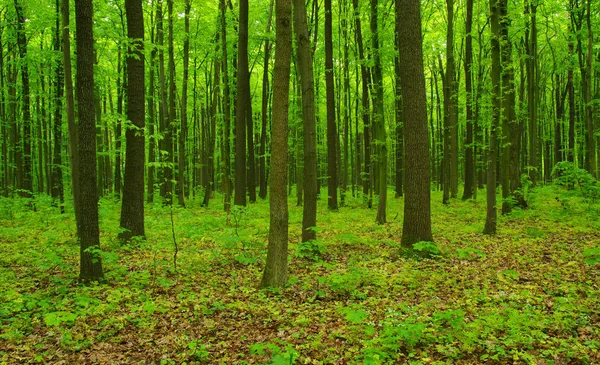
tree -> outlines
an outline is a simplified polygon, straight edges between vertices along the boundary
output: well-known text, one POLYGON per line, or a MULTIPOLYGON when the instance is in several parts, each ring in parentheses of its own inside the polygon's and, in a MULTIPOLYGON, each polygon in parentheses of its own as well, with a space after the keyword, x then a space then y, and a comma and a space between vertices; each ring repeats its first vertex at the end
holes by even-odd
POLYGON ((430 209, 430 189, 429 148, 427 118, 425 81, 423 62, 421 21, 420 0, 396 0, 396 12, 401 13, 396 19, 400 21, 397 46, 401 65, 400 79, 404 106, 405 136, 405 158, 406 162, 405 179, 405 194, 404 217, 401 245, 411 249, 413 244, 420 241, 432 241, 430 209))
POLYGON ((22 96, 23 100, 22 104, 23 122, 23 148, 22 152, 23 160, 23 178, 20 195, 31 197, 33 190, 33 181, 31 141, 31 119, 30 96, 29 73, 27 58, 27 39, 25 31, 25 18, 22 5, 20 0, 14 0, 14 4, 17 17, 17 43, 19 51, 22 87, 22 96))
POLYGON ((287 283, 288 251, 288 206, 286 189, 287 181, 288 124, 290 64, 292 49, 292 22, 291 15, 292 11, 291 0, 276 0, 275 10, 276 16, 276 49, 274 71, 274 83, 273 87, 276 92, 273 97, 272 149, 280 152, 271 155, 270 194, 270 225, 268 251, 266 264, 261 283, 261 287, 275 286, 280 287, 287 283))
POLYGON ((227 51, 226 9, 225 0, 220 0, 220 14, 221 20, 220 24, 221 28, 222 54, 222 65, 221 63, 223 78, 223 112, 224 116, 223 137, 223 157, 224 161, 223 166, 224 169, 223 174, 224 210, 228 212, 230 211, 231 199, 231 180, 230 175, 231 171, 230 148, 230 101, 229 97, 230 93, 229 84, 227 51))
POLYGON ((246 134, 246 130, 248 123, 247 119, 252 117, 250 109, 250 95, 248 59, 248 0, 240 0, 239 5, 239 18, 238 51, 237 86, 236 118, 235 133, 235 190, 234 205, 246 206, 247 172, 246 134))
POLYGON ((500 20, 500 2, 506 0, 490 0, 491 26, 491 46, 492 68, 491 72, 492 84, 492 121, 490 127, 487 174, 486 191, 486 201, 487 207, 486 216, 486 220, 483 233, 492 235, 496 233, 497 225, 496 186, 497 138, 497 129, 500 125, 501 113, 501 79, 500 41, 501 37, 500 20))
POLYGON ((379 200, 376 222, 383 225, 386 221, 387 182, 387 152, 384 113, 383 86, 379 40, 378 17, 378 0, 371 0, 371 23, 373 58, 374 63, 373 68, 373 88, 375 92, 374 103, 374 121, 377 156, 378 172, 377 180, 378 184, 379 200))
MULTIPOLYGON (((61 213, 64 213, 64 199, 62 161, 61 151, 62 149, 62 102, 64 94, 63 62, 58 57, 55 67, 55 76, 54 83, 55 93, 54 116, 54 145, 52 167, 52 185, 51 189, 52 197, 59 202, 61 213)), ((53 42, 54 51, 58 54, 61 49, 60 31, 61 27, 60 14, 60 0, 56 0, 56 25, 53 42)))
POLYGON ((144 236, 144 181, 145 147, 144 133, 145 121, 145 87, 144 82, 145 78, 144 55, 144 28, 142 6, 142 0, 126 0, 125 5, 127 17, 127 28, 129 49, 127 53, 127 118, 131 125, 126 128, 126 156, 120 225, 123 230, 120 235, 121 239, 128 240, 134 236, 144 236))
POLYGON ((302 94, 303 140, 304 172, 304 196, 302 230, 302 243, 316 239, 316 232, 314 228, 316 223, 318 184, 317 179, 317 139, 314 98, 314 85, 313 62, 310 40, 308 32, 306 8, 305 0, 294 0, 294 29, 296 36, 296 43, 298 59, 298 64, 302 94))
POLYGON ((92 6, 92 0, 78 0, 75 7, 76 17, 76 29, 77 79, 76 84, 78 105, 79 127, 79 136, 78 147, 80 163, 80 218, 77 222, 80 246, 80 273, 79 278, 81 282, 86 282, 103 280, 103 273, 101 259, 99 255, 98 197, 96 187, 96 144, 94 67, 94 48, 92 6))
POLYGON ((335 117, 335 104, 333 58, 332 31, 332 17, 331 0, 325 0, 325 70, 326 92, 326 100, 327 106, 326 110, 327 118, 327 154, 328 188, 328 206, 330 210, 338 210, 337 191, 338 180, 337 175, 337 142, 338 136, 335 117))
POLYGON ((473 4, 473 0, 467 0, 466 5, 466 22, 465 59, 465 82, 466 104, 466 130, 465 153, 465 170, 464 189, 462 199, 464 200, 471 199, 476 188, 475 181, 475 177, 476 171, 474 161, 473 117, 473 106, 472 79, 471 68, 473 60, 472 49, 472 38, 473 4))
POLYGON ((70 43, 70 21, 69 0, 61 0, 62 32, 62 53, 64 77, 65 101, 65 106, 67 117, 69 144, 69 153, 71 165, 71 178, 74 207, 76 222, 81 221, 81 210, 79 181, 80 172, 79 165, 79 153, 78 149, 79 131, 75 121, 75 111, 72 75, 71 48, 70 43))
POLYGON ((188 124, 187 109, 188 91, 189 69, 189 46, 190 40, 189 21, 191 5, 190 0, 186 0, 184 7, 184 29, 185 35, 183 47, 183 78, 182 85, 181 108, 181 115, 178 154, 178 204, 185 207, 185 178, 186 156, 187 122, 188 124))

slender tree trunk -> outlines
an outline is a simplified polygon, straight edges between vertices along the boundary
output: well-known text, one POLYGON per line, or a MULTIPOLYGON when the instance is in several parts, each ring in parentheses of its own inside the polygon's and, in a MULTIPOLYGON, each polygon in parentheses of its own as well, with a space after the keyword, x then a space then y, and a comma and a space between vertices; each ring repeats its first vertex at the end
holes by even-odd
POLYGON ((61 6, 62 28, 62 54, 64 75, 65 97, 69 142, 69 152, 71 167, 71 174, 72 190, 76 222, 81 221, 81 206, 80 201, 79 178, 80 173, 79 164, 79 157, 78 144, 79 146, 78 128, 75 122, 75 114, 74 95, 72 77, 72 70, 71 53, 69 29, 70 29, 70 21, 69 0, 61 0, 61 6))
POLYGON ((328 194, 328 206, 330 210, 338 210, 337 191, 338 180, 337 175, 337 139, 338 137, 335 116, 335 103, 334 82, 332 32, 332 15, 331 0, 325 0, 325 70, 327 113, 327 138, 328 194))
POLYGON ((149 88, 147 97, 148 99, 149 118, 148 123, 148 156, 147 179, 147 202, 151 204, 154 200, 155 168, 154 165, 156 161, 156 143, 155 128, 156 120, 155 91, 156 87, 155 82, 155 72, 157 49, 155 45, 155 29, 156 25, 154 20, 151 15, 151 31, 150 42, 152 45, 152 49, 150 53, 149 72, 149 88))
POLYGON ((94 48, 92 6, 92 0, 78 0, 75 7, 76 17, 76 29, 77 39, 76 43, 77 65, 77 92, 79 125, 79 136, 78 147, 80 163, 80 218, 77 222, 80 246, 80 271, 79 280, 84 283, 103 280, 103 273, 99 247, 98 197, 96 187, 96 135, 95 119, 94 48))
POLYGON ((278 46, 276 50, 274 70, 274 90, 278 90, 273 97, 272 149, 281 152, 271 155, 270 194, 270 225, 268 250, 266 264, 261 283, 261 287, 275 286, 282 287, 287 282, 288 262, 288 210, 286 190, 288 135, 289 79, 292 48, 292 21, 291 17, 292 11, 291 0, 276 0, 276 42, 278 46))
POLYGON ((538 100, 537 79, 537 40, 536 5, 527 0, 525 12, 529 27, 526 30, 526 50, 528 56, 526 60, 528 91, 528 114, 529 122, 528 126, 529 148, 529 176, 532 183, 535 186, 538 174, 538 144, 537 135, 538 131, 537 120, 537 104, 538 100))
POLYGON ((501 37, 500 22, 500 13, 499 2, 504 0, 490 0, 491 28, 492 82, 492 123, 490 127, 490 138, 488 156, 487 185, 486 187, 487 207, 485 227, 483 233, 486 234, 496 234, 497 219, 496 196, 496 174, 497 152, 497 128, 499 127, 501 116, 501 82, 500 41, 501 37))
POLYGON ((23 163, 21 196, 32 197, 33 187, 32 153, 31 148, 31 122, 30 97, 29 74, 27 59, 27 40, 25 32, 25 19, 21 2, 23 0, 14 0, 14 4, 17 17, 17 43, 19 51, 22 88, 22 93, 23 133, 23 163))
POLYGON ((250 102, 249 77, 248 60, 248 0, 240 0, 239 5, 239 23, 238 46, 237 90, 236 111, 235 140, 235 190, 234 205, 246 206, 247 172, 247 159, 248 155, 246 151, 247 135, 246 137, 248 123, 247 119, 253 117, 248 113, 248 109, 250 102))
POLYGON ((296 38, 296 44, 297 50, 302 99, 303 134, 304 178, 304 200, 302 230, 302 243, 316 239, 316 221, 318 186, 317 177, 317 139, 314 97, 314 81, 312 53, 307 23, 307 18, 305 0, 294 0, 294 27, 296 38))
MULTIPOLYGON (((377 155, 378 175, 377 181, 378 185, 379 200, 376 221, 379 225, 386 223, 387 187, 387 150, 384 112, 383 85, 379 40, 378 15, 378 0, 371 0, 371 21, 372 43, 374 65, 373 68, 373 78, 375 95, 374 102, 375 108, 374 119, 377 155)), ((425 111, 425 121, 427 120, 425 111)))
POLYGON ((472 36, 473 0, 467 0, 466 7, 466 31, 465 66, 465 81, 466 103, 466 120, 465 177, 464 189, 462 199, 467 200, 472 198, 475 187, 474 145, 473 132, 473 105, 472 82, 472 73, 471 69, 472 61, 472 36))
MULTIPOLYGON (((266 39, 264 47, 263 72, 262 92, 261 115, 261 131, 260 138, 259 161, 259 197, 265 199, 267 195, 267 187, 266 166, 267 160, 266 155, 267 133, 268 112, 269 92, 269 66, 271 46, 269 39, 266 39)), ((274 0, 270 0, 269 15, 266 32, 268 34, 271 30, 271 23, 274 0)))
POLYGON ((185 206, 185 181, 186 159, 186 150, 187 128, 188 119, 187 114, 188 86, 189 74, 189 40, 190 36, 189 29, 189 17, 191 5, 189 0, 185 0, 184 21, 184 29, 185 35, 183 47, 183 78, 182 85, 181 108, 181 116, 179 142, 178 167, 178 202, 180 206, 185 206))
MULTIPOLYGON (((52 187, 51 191, 54 201, 58 200, 61 214, 64 214, 64 192, 63 188, 62 151, 62 111, 63 107, 62 102, 64 94, 63 75, 63 63, 59 58, 55 65, 55 75, 54 86, 55 90, 54 111, 54 127, 53 131, 54 137, 54 145, 52 167, 52 187)), ((53 43, 53 48, 56 53, 60 52, 61 48, 60 41, 61 32, 60 7, 60 0, 55 0, 56 10, 56 26, 53 43)), ((3 113, 0 113, 1 118, 3 113)), ((0 46, 1 49, 1 41, 0 46)))
POLYGON ((164 133, 164 137, 166 148, 166 156, 168 165, 165 169, 166 203, 170 205, 173 200, 172 196, 173 168, 175 161, 174 146, 176 111, 176 95, 175 72, 174 47, 173 11, 173 0, 167 0, 168 24, 168 75, 169 79, 168 86, 168 108, 164 133))
MULTIPOLYGON (((575 155, 575 97, 573 77, 573 67, 571 63, 569 63, 567 84, 569 104, 569 121, 568 144, 568 148, 567 161, 574 163, 575 161, 574 157, 575 155)), ((574 44, 570 41, 568 46, 569 50, 569 55, 573 57, 574 51, 574 44)))
POLYGON ((586 79, 584 92, 585 102, 587 138, 586 139, 586 163, 587 169, 593 177, 598 177, 597 170, 596 155, 594 119, 592 100, 592 77, 594 72, 592 68, 593 48, 593 37, 591 21, 591 4, 592 0, 587 0, 586 5, 587 42, 586 67, 586 71, 585 75, 586 79))
POLYGON ((230 175, 231 171, 230 152, 230 96, 228 72, 227 42, 226 11, 225 0, 220 0, 221 28, 222 52, 222 65, 221 63, 223 78, 223 93, 224 91, 223 102, 224 125, 223 132, 224 133, 223 140, 224 145, 223 148, 224 170, 223 175, 224 209, 226 212, 230 212, 231 198, 231 180, 230 175))
MULTIPOLYGON (((398 53, 394 58, 395 82, 395 102, 396 144, 396 152, 395 195, 396 198, 403 196, 404 158, 404 131, 403 108, 401 84, 401 67, 398 53)), ((395 12, 395 43, 398 47, 398 35, 401 30, 398 28, 402 21, 400 12, 395 12)), ((432 149, 433 157, 433 162, 435 159, 435 139, 432 139, 434 146, 432 149)), ((434 121, 432 117, 430 121, 434 121)), ((433 134, 433 126, 431 131, 433 134)), ((433 174, 435 177, 435 172, 433 174)))

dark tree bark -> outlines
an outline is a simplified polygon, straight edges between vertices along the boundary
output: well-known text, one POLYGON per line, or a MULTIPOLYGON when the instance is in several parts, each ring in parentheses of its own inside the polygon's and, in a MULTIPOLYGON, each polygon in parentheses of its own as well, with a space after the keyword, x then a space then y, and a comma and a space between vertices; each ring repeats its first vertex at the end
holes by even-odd
POLYGON ((360 11, 358 5, 358 0, 353 0, 353 5, 355 24, 356 43, 358 48, 361 67, 361 79, 362 94, 361 99, 363 126, 364 150, 364 165, 365 165, 363 181, 363 194, 368 203, 369 209, 372 205, 372 201, 370 197, 371 165, 370 120, 369 95, 369 88, 370 80, 369 71, 366 64, 367 61, 363 47, 361 26, 360 17, 360 11))
POLYGON ((328 206, 330 210, 338 210, 337 191, 338 180, 337 175, 337 139, 338 137, 335 116, 334 72, 333 67, 332 15, 331 0, 325 0, 325 67, 326 97, 327 107, 326 111, 327 117, 327 144, 328 198, 328 206))
POLYGON ((222 49, 222 62, 223 86, 223 112, 224 116, 223 139, 223 156, 224 164, 223 181, 224 203, 224 209, 226 212, 230 212, 231 199, 231 185, 230 138, 230 96, 228 70, 227 43, 226 10, 225 0, 220 0, 221 31, 222 49))
MULTIPOLYGON (((54 200, 59 202, 61 213, 64 213, 64 197, 63 182, 62 159, 61 155, 62 151, 62 111, 63 107, 62 102, 64 94, 63 62, 58 58, 55 67, 55 73, 54 86, 55 90, 54 111, 54 126, 53 130, 54 138, 54 145, 52 167, 52 184, 51 193, 54 200)), ((56 26, 54 35, 53 46, 55 52, 57 53, 61 51, 60 38, 61 34, 60 7, 60 0, 55 0, 56 12, 56 26)))
MULTIPOLYGON (((387 187, 387 150, 384 112, 383 85, 379 40, 378 15, 378 0, 371 0, 371 23, 373 59, 374 63, 373 68, 373 73, 374 105, 375 109, 374 120, 377 156, 377 179, 379 198, 376 221, 379 225, 386 223, 387 187)), ((426 111, 425 113, 425 121, 426 119, 426 111)))
POLYGON ((396 11, 401 11, 402 16, 397 18, 402 22, 398 27, 398 46, 400 62, 402 66, 400 75, 403 103, 404 101, 406 175, 404 217, 401 245, 408 248, 420 241, 432 241, 430 206, 429 142, 428 135, 425 80, 423 62, 421 22, 420 0, 397 0, 396 11))
POLYGON ((62 31, 62 55, 64 75, 65 101, 68 128, 69 144, 69 152, 71 167, 71 172, 72 192, 74 203, 74 207, 76 222, 81 220, 81 211, 79 181, 80 170, 79 165, 79 153, 78 149, 79 141, 79 133, 78 128, 75 122, 75 115, 74 94, 72 76, 71 47, 70 44, 70 21, 69 0, 61 0, 62 31))
POLYGON ((164 132, 164 137, 166 149, 166 156, 168 164, 165 169, 166 203, 170 205, 173 201, 172 194, 172 190, 173 170, 171 166, 174 166, 175 161, 174 146, 176 110, 176 94, 175 71, 174 48, 173 10, 173 0, 167 0, 168 24, 168 76, 169 80, 168 85, 168 108, 164 132))
POLYGON ((160 191, 164 204, 170 204, 172 200, 172 188, 171 184, 172 174, 172 170, 170 166, 172 151, 172 144, 167 103, 167 92, 164 56, 164 34, 163 19, 162 0, 157 1, 157 14, 156 18, 157 24, 157 36, 159 64, 159 92, 160 96, 159 113, 159 128, 162 139, 160 142, 160 148, 159 155, 161 164, 160 171, 160 191))
MULTIPOLYGON (((261 131, 260 138, 259 161, 259 197, 265 199, 267 195, 267 187, 266 166, 267 160, 266 155, 267 133, 268 112, 269 94, 269 68, 271 45, 269 39, 266 39, 264 47, 263 72, 261 115, 261 131)), ((272 12, 274 0, 271 0, 269 8, 269 17, 268 19, 266 33, 270 33, 271 29, 272 12)))
POLYGON ((593 68, 592 70, 593 52, 593 36, 591 20, 591 4, 592 0, 587 0, 586 5, 587 44, 585 82, 584 94, 586 125, 586 154, 585 158, 587 171, 593 176, 598 178, 596 156, 596 144, 595 127, 593 111, 592 96, 593 68))
POLYGON ((206 141, 205 145, 207 165, 206 171, 207 173, 207 178, 205 184, 205 194, 202 206, 208 207, 210 198, 213 190, 214 176, 214 155, 216 136, 217 109, 220 99, 220 79, 221 63, 219 51, 220 45, 220 30, 216 31, 215 48, 215 57, 213 66, 212 102, 210 108, 210 123, 204 132, 206 136, 206 141))
POLYGON ((248 155, 246 151, 247 135, 248 118, 252 118, 251 111, 249 114, 250 100, 249 78, 248 57, 248 0, 240 0, 239 5, 239 23, 238 46, 237 90, 236 111, 235 140, 235 192, 234 205, 246 206, 247 172, 247 159, 248 155))
POLYGON ((466 35, 465 58, 465 81, 466 103, 466 121, 465 176, 464 189, 462 199, 467 200, 472 198, 475 187, 474 145, 473 132, 473 103, 471 67, 472 63, 472 36, 473 0, 467 0, 466 5, 466 35))
POLYGON ((292 11, 291 0, 276 0, 276 49, 274 71, 274 90, 278 90, 273 97, 272 149, 281 153, 271 154, 270 195, 270 226, 268 250, 266 264, 261 283, 261 287, 275 286, 280 287, 284 286, 287 281, 288 263, 288 206, 286 190, 287 168, 288 130, 289 86, 290 64, 292 49, 292 11))
POLYGON ((182 85, 181 108, 181 115, 178 156, 178 202, 180 206, 185 206, 185 181, 186 159, 186 150, 187 128, 188 119, 187 114, 188 86, 189 74, 189 40, 190 36, 189 29, 189 17, 191 5, 189 0, 185 0, 184 19, 184 29, 185 35, 183 47, 183 78, 182 85))
MULTIPOLYGON (((403 108, 401 84, 401 68, 399 54, 396 54, 394 58, 395 82, 395 112, 396 134, 396 152, 395 193, 395 197, 398 198, 403 196, 404 160, 404 131, 403 108)), ((400 31, 399 26, 402 21, 401 11, 395 11, 395 40, 396 48, 398 45, 398 35, 400 31)), ((435 162, 435 148, 432 148, 433 156, 432 160, 435 162)), ((431 140, 436 144, 435 143, 435 139, 431 140)), ((432 117, 430 121, 434 121, 432 117)), ((431 132, 433 133, 433 127, 431 132)))
POLYGON ((487 204, 486 221, 483 234, 496 234, 497 219, 496 196, 496 177, 497 149, 497 128, 499 127, 501 116, 501 82, 500 41, 501 37, 500 20, 500 13, 499 2, 504 0, 490 0, 491 26, 491 45, 492 67, 491 75, 492 79, 492 122, 490 129, 487 176, 486 196, 487 204))
POLYGON ((96 135, 95 119, 94 48, 92 6, 92 0, 78 0, 75 7, 76 17, 76 30, 77 38, 76 42, 77 66, 77 91, 79 126, 79 136, 78 147, 80 163, 80 218, 77 222, 80 246, 80 269, 79 280, 84 283, 103 280, 103 273, 99 247, 98 197, 96 187, 96 135))
POLYGON ((32 173, 31 128, 30 92, 29 79, 29 72, 27 60, 27 40, 25 32, 25 20, 21 0, 14 0, 14 4, 17 17, 17 43, 19 51, 22 87, 22 93, 23 133, 23 145, 22 156, 23 160, 22 183, 20 195, 28 197, 32 197, 33 188, 32 173))
POLYGON ((305 242, 316 239, 316 232, 314 228, 316 224, 317 200, 318 189, 317 174, 317 148, 316 137, 317 139, 315 112, 314 97, 314 81, 312 51, 308 32, 306 8, 304 0, 294 0, 294 28, 296 36, 296 43, 302 95, 303 134, 304 176, 304 200, 302 230, 302 241, 305 242))
POLYGON ((128 240, 135 236, 144 236, 144 189, 145 141, 144 135, 145 121, 145 87, 144 83, 145 77, 144 52, 144 28, 142 6, 142 0, 126 0, 125 5, 127 17, 127 32, 129 48, 127 52, 127 118, 133 125, 128 127, 126 131, 126 157, 120 225, 123 230, 119 236, 124 240, 128 240))
MULTIPOLYGON (((570 162, 574 162, 575 148, 575 97, 573 77, 573 67, 570 61, 569 63, 567 85, 568 92, 569 106, 569 120, 568 143, 568 147, 567 160, 570 162)), ((568 46, 569 50, 569 55, 572 57, 574 53, 574 44, 570 41, 568 46)))
POLYGON ((525 32, 526 42, 526 50, 527 54, 526 63, 528 93, 528 114, 529 122, 528 126, 529 148, 529 177, 534 187, 535 186, 538 174, 538 137, 537 114, 538 88, 537 84, 538 80, 537 55, 537 35, 536 12, 537 5, 533 4, 530 0, 527 0, 525 10, 527 21, 526 34, 525 32))
POLYGON ((156 40, 155 33, 156 26, 155 21, 151 16, 151 37, 150 41, 152 45, 149 64, 150 68, 149 73, 149 88, 147 97, 148 99, 149 118, 148 123, 148 151, 147 184, 147 199, 148 203, 152 203, 154 199, 155 169, 154 165, 156 161, 156 145, 155 126, 157 118, 156 116, 155 95, 156 90, 155 79, 156 56, 158 51, 155 45, 156 40))
POLYGON ((443 203, 447 204, 450 198, 455 198, 457 194, 458 177, 457 170, 458 172, 456 149, 457 140, 456 136, 457 130, 454 89, 455 68, 453 36, 454 0, 446 0, 447 12, 446 64, 446 69, 443 86, 444 92, 444 102, 445 114, 444 119, 445 123, 444 128, 444 153, 443 157, 444 173, 444 188, 443 203))

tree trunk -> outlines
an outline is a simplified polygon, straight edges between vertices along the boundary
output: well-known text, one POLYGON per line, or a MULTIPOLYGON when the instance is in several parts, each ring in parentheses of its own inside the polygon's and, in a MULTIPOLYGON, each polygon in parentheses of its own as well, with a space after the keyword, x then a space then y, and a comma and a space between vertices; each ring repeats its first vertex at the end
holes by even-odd
MULTIPOLYGON (((62 102, 64 94, 63 62, 58 58, 55 67, 55 78, 54 83, 55 93, 54 116, 54 145, 52 167, 52 184, 51 193, 54 200, 58 200, 61 214, 64 213, 64 192, 63 188, 62 151, 62 102)), ((60 38, 60 31, 61 27, 60 14, 60 0, 55 0, 56 10, 56 27, 54 35, 53 46, 55 52, 57 53, 61 51, 60 38)))
POLYGON ((273 98, 272 149, 281 153, 271 154, 270 194, 270 226, 268 250, 266 264, 261 283, 261 287, 275 286, 280 287, 284 286, 287 281, 288 261, 288 210, 286 190, 287 166, 288 134, 289 80, 292 43, 292 22, 291 15, 292 11, 291 0, 276 0, 276 42, 278 46, 276 50, 274 70, 274 83, 273 88, 278 91, 273 98))
POLYGON ((22 102, 23 124, 23 145, 22 156, 23 160, 22 181, 23 181, 20 194, 27 197, 32 197, 33 187, 32 176, 31 126, 30 93, 29 78, 29 74, 27 58, 27 40, 25 30, 25 19, 21 2, 23 0, 14 0, 14 4, 17 17, 17 43, 19 51, 22 86, 22 102))
POLYGON ((185 0, 184 21, 184 29, 185 35, 183 47, 183 78, 182 85, 181 108, 181 116, 179 140, 178 169, 178 202, 180 206, 185 206, 185 179, 186 157, 187 122, 188 124, 187 111, 188 90, 189 70, 189 40, 190 36, 189 31, 189 17, 191 5, 189 0, 185 0))
MULTIPOLYGON (((383 85, 379 40, 378 15, 378 0, 371 0, 371 23, 373 58, 374 63, 373 68, 373 86, 375 93, 374 103, 375 107, 374 120, 376 142, 378 173, 377 179, 379 198, 376 221, 379 225, 386 223, 387 187, 387 150, 384 112, 383 85)), ((425 121, 427 121, 427 115, 425 110, 425 121)))
POLYGON ((483 233, 492 235, 496 233, 497 219, 496 196, 496 174, 497 152, 497 128, 499 127, 501 115, 501 82, 500 41, 501 37, 500 22, 500 13, 499 2, 504 0, 490 0, 491 26, 491 45, 492 67, 491 75, 492 77, 492 123, 490 127, 490 136, 488 156, 487 184, 486 189, 487 206, 485 227, 483 233))
POLYGON ((370 83, 369 71, 366 65, 367 60, 364 52, 362 38, 361 24, 359 16, 360 12, 358 4, 358 0, 353 0, 353 6, 355 22, 355 26, 356 42, 358 47, 361 69, 361 79, 362 95, 361 99, 363 126, 364 130, 363 134, 364 142, 364 167, 365 165, 363 180, 363 194, 370 208, 372 204, 370 197, 371 154, 370 131, 369 85, 370 83))
POLYGON ((473 108, 472 77, 471 69, 472 61, 472 36, 473 0, 467 0, 466 7, 466 31, 465 66, 465 81, 466 103, 466 121, 465 176, 464 189, 462 199, 467 200, 472 198, 475 185, 474 147, 473 132, 473 108))
MULTIPOLYGON (((263 72, 262 92, 261 115, 261 131, 260 138, 259 161, 259 197, 265 199, 267 195, 267 185, 266 168, 267 159, 266 155, 267 133, 268 112, 269 92, 269 66, 271 46, 269 39, 266 39, 264 47, 263 72)), ((273 8, 274 0, 271 0, 269 7, 269 17, 268 19, 266 33, 270 33, 271 29, 272 12, 273 8)))
POLYGON ((77 90, 78 109, 79 123, 79 139, 78 147, 80 163, 80 218, 77 223, 80 243, 80 271, 79 280, 84 283, 103 280, 103 274, 99 246, 98 198, 96 187, 96 136, 95 117, 94 50, 92 7, 92 0, 78 0, 75 7, 76 18, 77 90))
POLYGON ((402 67, 400 76, 402 93, 402 99, 404 103, 406 176, 405 193, 404 218, 401 243, 403 247, 411 248, 414 243, 433 240, 431 229, 430 202, 429 148, 427 118, 425 80, 423 63, 420 0, 397 0, 396 5, 396 13, 402 13, 402 17, 396 17, 402 22, 399 26, 398 43, 399 56, 402 67))
POLYGON ((223 78, 223 112, 224 116, 223 139, 223 156, 224 164, 223 181, 224 203, 224 209, 226 212, 230 212, 231 199, 231 180, 230 175, 231 171, 230 152, 230 96, 228 72, 227 41, 226 37, 227 33, 226 20, 226 11, 225 0, 220 0, 221 27, 222 53, 222 63, 221 63, 223 78))
POLYGON ((166 156, 168 165, 165 168, 166 202, 169 206, 173 202, 172 194, 173 168, 175 161, 174 146, 176 111, 176 94, 175 71, 174 48, 173 8, 173 0, 167 0, 168 22, 168 75, 169 79, 168 86, 168 109, 164 132, 164 137, 166 149, 166 156))
POLYGON ((314 94, 314 82, 312 52, 308 30, 305 0, 294 0, 294 28, 296 36, 296 42, 302 99, 304 174, 304 200, 302 230, 302 242, 307 242, 316 239, 316 220, 318 187, 317 176, 317 145, 316 140, 317 136, 316 129, 314 94))
POLYGON ((330 210, 338 210, 337 191, 338 180, 337 175, 337 139, 338 137, 335 116, 335 103, 334 82, 332 32, 332 15, 331 0, 325 0, 325 71, 326 93, 326 100, 327 106, 326 110, 327 118, 327 138, 328 194, 328 206, 330 210))
POLYGON ((248 155, 246 151, 247 135, 247 127, 250 122, 246 119, 253 117, 248 112, 250 101, 249 79, 248 56, 248 0, 240 0, 239 5, 238 59, 237 78, 236 120, 235 131, 235 192, 234 205, 246 206, 247 172, 247 159, 248 155))
POLYGON ((142 6, 142 0, 126 0, 125 5, 127 17, 127 33, 129 48, 127 52, 127 118, 133 125, 126 129, 126 156, 120 226, 123 230, 118 237, 126 241, 136 236, 141 237, 145 235, 144 224, 144 189, 145 141, 144 133, 145 123, 145 87, 144 83, 145 77, 144 52, 144 28, 142 6))

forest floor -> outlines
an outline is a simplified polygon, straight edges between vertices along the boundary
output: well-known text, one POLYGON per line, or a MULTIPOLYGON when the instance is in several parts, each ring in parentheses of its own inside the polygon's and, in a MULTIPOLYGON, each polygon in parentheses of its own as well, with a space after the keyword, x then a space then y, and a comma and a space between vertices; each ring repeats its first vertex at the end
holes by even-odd
POLYGON ((175 269, 170 208, 149 204, 146 214, 147 240, 123 248, 117 241, 120 204, 104 198, 100 205, 102 256, 107 283, 85 287, 77 284, 78 254, 72 210, 61 216, 45 197, 37 197, 35 213, 20 199, 0 200, 0 363, 105 364, 293 364, 600 364, 600 233, 600 204, 590 203, 549 186, 529 194, 530 209, 499 217, 497 236, 481 235, 485 217, 484 190, 476 201, 455 200, 443 207, 440 192, 432 195, 432 215, 435 244, 422 244, 419 249, 433 255, 431 259, 397 257, 402 226, 402 199, 388 198, 388 225, 375 224, 376 209, 366 209, 360 199, 349 198, 339 212, 327 212, 325 200, 318 201, 318 242, 299 244, 302 208, 295 205, 295 197, 290 197, 290 274, 288 287, 279 291, 257 289, 264 264, 269 224, 268 202, 260 201, 227 216, 218 197, 207 210, 192 201, 186 209, 173 207, 174 230, 179 250, 175 269))

